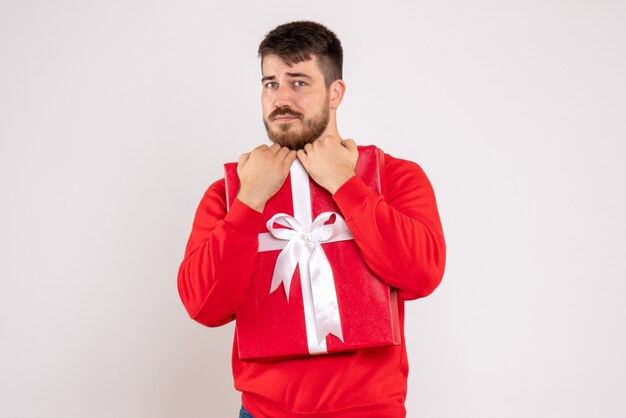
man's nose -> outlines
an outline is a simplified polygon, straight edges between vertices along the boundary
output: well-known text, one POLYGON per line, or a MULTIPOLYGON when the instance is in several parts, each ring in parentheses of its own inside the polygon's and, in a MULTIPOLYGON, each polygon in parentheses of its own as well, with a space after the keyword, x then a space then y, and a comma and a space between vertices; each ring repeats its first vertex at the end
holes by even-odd
POLYGON ((291 96, 292 92, 288 85, 284 85, 280 84, 277 88, 275 92, 275 100, 274 104, 276 108, 278 108, 291 105, 291 101, 292 97, 291 96))

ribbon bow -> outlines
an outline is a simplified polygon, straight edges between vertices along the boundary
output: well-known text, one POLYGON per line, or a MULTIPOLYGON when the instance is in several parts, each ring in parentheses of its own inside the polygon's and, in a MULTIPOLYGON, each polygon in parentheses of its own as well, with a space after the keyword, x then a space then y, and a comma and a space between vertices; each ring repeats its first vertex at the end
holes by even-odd
POLYGON ((315 220, 307 227, 301 224, 295 217, 282 213, 276 214, 267 223, 267 229, 275 239, 289 241, 278 256, 273 275, 270 290, 271 294, 283 283, 286 296, 289 302, 290 286, 296 266, 300 266, 300 274, 304 295, 310 294, 312 298, 317 338, 320 345, 328 334, 333 334, 343 342, 343 337, 340 317, 332 270, 321 244, 325 242, 331 242, 353 238, 344 220, 339 214, 332 212, 324 212, 317 216, 315 220), (275 227, 279 224, 285 228, 275 227), (333 219, 334 223, 326 223, 333 219), (310 293, 306 287, 310 286, 310 293))

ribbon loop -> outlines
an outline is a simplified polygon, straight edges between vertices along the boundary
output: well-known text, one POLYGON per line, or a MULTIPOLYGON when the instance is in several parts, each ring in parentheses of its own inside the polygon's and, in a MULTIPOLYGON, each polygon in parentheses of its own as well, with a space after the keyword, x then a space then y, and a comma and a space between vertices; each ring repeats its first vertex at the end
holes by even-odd
POLYGON ((321 344, 328 334, 333 334, 343 342, 341 322, 332 269, 323 249, 321 243, 331 242, 348 239, 353 239, 343 218, 339 214, 332 212, 324 212, 316 217, 314 221, 307 227, 301 224, 295 217, 282 213, 276 214, 267 223, 267 229, 275 239, 288 241, 278 257, 275 267, 270 288, 271 294, 283 283, 287 301, 289 301, 290 288, 292 279, 296 266, 300 267, 302 286, 310 286, 318 344, 321 344), (276 224, 284 227, 279 229, 276 224))

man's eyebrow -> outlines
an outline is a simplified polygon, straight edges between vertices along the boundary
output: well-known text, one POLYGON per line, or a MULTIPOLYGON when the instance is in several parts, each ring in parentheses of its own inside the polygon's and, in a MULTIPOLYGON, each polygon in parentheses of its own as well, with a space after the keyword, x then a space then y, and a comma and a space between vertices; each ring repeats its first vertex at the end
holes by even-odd
MULTIPOLYGON (((312 77, 304 73, 286 73, 286 75, 292 78, 296 78, 298 77, 312 79, 312 77)), ((261 82, 264 82, 270 80, 275 80, 277 76, 272 75, 270 76, 266 76, 262 77, 261 82)))
POLYGON ((285 73, 289 76, 293 78, 300 77, 302 77, 310 79, 313 78, 308 75, 304 73, 285 73))

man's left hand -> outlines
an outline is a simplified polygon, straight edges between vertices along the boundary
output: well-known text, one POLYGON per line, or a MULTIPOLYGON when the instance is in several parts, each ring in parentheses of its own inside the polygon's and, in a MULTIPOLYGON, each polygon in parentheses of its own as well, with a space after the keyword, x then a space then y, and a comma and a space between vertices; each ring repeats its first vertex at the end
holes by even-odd
POLYGON ((343 140, 333 136, 326 136, 316 140, 312 143, 305 145, 304 149, 297 151, 297 157, 313 180, 332 194, 333 194, 348 180, 356 174, 355 169, 357 160, 359 155, 356 143, 351 139, 343 140))

